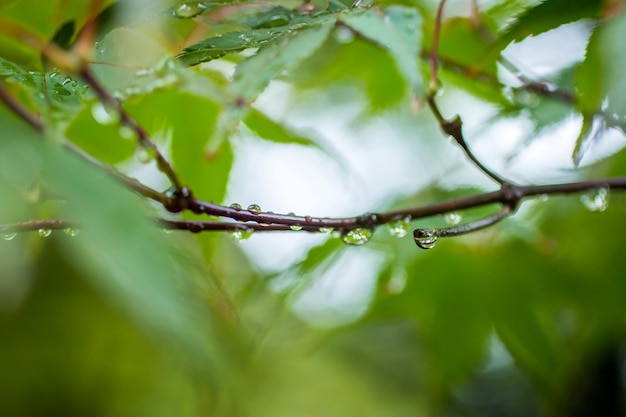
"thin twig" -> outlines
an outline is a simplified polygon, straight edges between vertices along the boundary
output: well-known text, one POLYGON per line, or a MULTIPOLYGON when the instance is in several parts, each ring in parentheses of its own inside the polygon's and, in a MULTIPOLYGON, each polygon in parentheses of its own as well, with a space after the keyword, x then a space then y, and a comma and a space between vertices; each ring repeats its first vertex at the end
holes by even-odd
POLYGON ((437 12, 435 20, 435 24, 433 36, 433 41, 430 58, 431 62, 431 68, 429 89, 432 95, 436 92, 439 87, 437 75, 438 69, 438 46, 443 16, 443 12, 446 0, 441 0, 438 6, 437 12))
MULTIPOLYGON (((195 232, 210 231, 291 231, 300 230, 310 232, 327 231, 331 229, 340 230, 348 230, 360 227, 372 228, 401 218, 420 219, 453 211, 464 210, 492 204, 501 204, 505 206, 499 215, 505 216, 513 212, 521 200, 543 195, 566 194, 582 192, 602 187, 626 190, 626 177, 620 177, 570 183, 524 186, 508 184, 497 191, 456 198, 436 203, 373 214, 369 213, 360 216, 341 218, 330 218, 284 215, 267 212, 255 213, 248 210, 232 208, 191 199, 194 208, 202 207, 202 213, 231 218, 236 222, 175 220, 169 219, 155 219, 161 227, 195 232)), ((55 229, 62 229, 67 223, 57 220, 50 220, 4 225, 0 226, 2 232, 37 230, 42 228, 55 229)), ((449 236, 468 232, 489 226, 488 222, 497 219, 492 216, 473 223, 446 229, 440 236, 449 236)))
POLYGON ((184 189, 184 185, 171 164, 159 150, 157 146, 151 141, 147 133, 121 106, 119 101, 111 95, 97 79, 88 67, 84 66, 78 73, 93 90, 102 103, 116 111, 120 118, 120 122, 131 129, 137 135, 140 146, 142 146, 149 152, 154 154, 158 169, 166 175, 174 187, 178 190, 184 189))
POLYGON ((13 112, 36 130, 39 131, 43 131, 44 126, 40 119, 33 115, 12 96, 8 92, 0 82, 0 98, 13 112))
POLYGON ((467 157, 483 172, 501 185, 507 183, 507 181, 483 164, 472 152, 464 137, 462 130, 462 119, 457 115, 454 119, 450 120, 445 119, 441 113, 435 101, 434 96, 430 95, 428 98, 427 102, 433 114, 439 123, 443 131, 454 138, 464 151, 467 157))

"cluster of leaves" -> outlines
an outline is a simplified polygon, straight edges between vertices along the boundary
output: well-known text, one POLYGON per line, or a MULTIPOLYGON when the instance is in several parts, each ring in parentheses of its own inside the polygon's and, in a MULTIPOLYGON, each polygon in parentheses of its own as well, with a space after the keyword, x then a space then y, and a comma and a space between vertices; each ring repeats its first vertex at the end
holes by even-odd
MULTIPOLYGON (((246 129, 263 141, 304 146, 333 155, 325 144, 254 104, 272 82, 287 82, 298 91, 328 91, 347 84, 362 92, 368 118, 424 103, 428 95, 436 3, 405 1, 364 8, 338 1, 225 3, 162 1, 149 5, 140 2, 26 1, 0 2, 0 74, 2 86, 47 126, 42 135, 25 125, 6 107, 0 105, 0 223, 64 217, 85 226, 75 238, 55 232, 48 240, 26 233, 0 244, 0 415, 34 415, 46 413, 117 415, 203 415, 305 415, 399 415, 418 409, 459 408, 470 414, 490 409, 502 415, 534 415, 540 404, 556 414, 566 412, 584 379, 595 374, 595 362, 621 340, 624 331, 621 233, 624 205, 593 219, 566 200, 546 203, 544 227, 528 240, 502 239, 489 232, 426 256, 404 241, 377 235, 368 250, 381 258, 365 314, 359 320, 332 333, 308 326, 290 309, 334 267, 357 251, 332 238, 309 250, 304 259, 279 274, 261 275, 227 235, 162 234, 147 217, 157 211, 98 169, 56 145, 69 142, 101 163, 135 176, 139 162, 152 162, 136 140, 77 74, 61 72, 36 49, 23 43, 22 32, 71 49, 92 15, 98 15, 90 69, 170 158, 174 168, 199 199, 223 202, 235 157, 238 132, 246 129), (533 390, 523 398, 487 401, 489 386, 528 390, 529 380, 533 390), (484 367, 494 340, 501 341, 516 362, 484 367), (330 403, 319 399, 344 398, 330 403)), ((533 136, 579 112, 584 119, 573 157, 578 164, 593 141, 607 128, 624 129, 623 63, 626 14, 618 1, 495 1, 476 16, 444 19, 438 44, 439 79, 446 90, 458 88, 499 109, 499 117, 524 117, 534 122, 533 136), (578 20, 594 25, 584 60, 543 80, 521 79, 511 87, 500 80, 504 49, 510 44, 578 20)), ((403 206, 440 197, 437 190, 429 189, 388 205, 403 206)), ((619 173, 621 156, 597 169, 619 173)), ((166 179, 147 177, 158 188, 167 189, 166 179)))

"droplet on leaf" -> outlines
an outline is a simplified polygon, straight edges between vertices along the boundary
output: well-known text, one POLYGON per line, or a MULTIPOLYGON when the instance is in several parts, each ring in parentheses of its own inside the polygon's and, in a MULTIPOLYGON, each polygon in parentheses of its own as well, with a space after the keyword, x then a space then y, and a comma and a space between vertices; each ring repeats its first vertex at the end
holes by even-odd
POLYGON ((117 123, 119 120, 119 116, 115 110, 110 108, 101 102, 96 102, 91 108, 92 115, 97 122, 103 125, 111 125, 117 123))
POLYGON ((601 187, 594 190, 581 194, 580 198, 582 203, 589 211, 596 212, 603 212, 608 208, 610 196, 609 189, 606 187, 601 187))
POLYGON ((134 130, 128 126, 124 125, 120 126, 119 131, 120 137, 124 139, 129 140, 136 138, 137 138, 137 136, 134 130))
POLYGON ((1 238, 6 241, 10 241, 14 239, 17 235, 17 232, 2 232, 0 235, 1 238))
POLYGON ((414 232, 414 239, 418 247, 425 249, 432 249, 436 244, 438 237, 433 230, 425 229, 416 229, 414 232))
POLYGON ((341 237, 343 242, 349 245, 353 245, 357 246, 362 245, 368 242, 373 234, 373 230, 366 228, 356 228, 344 232, 341 237))
POLYGON ((443 218, 445 222, 449 225, 457 225, 461 222, 462 218, 462 216, 459 212, 453 211, 452 212, 448 212, 443 214, 443 218))
POLYGON ((174 11, 174 15, 179 18, 191 18, 196 16, 202 13, 209 8, 204 4, 199 2, 186 2, 179 5, 174 11))
POLYGON ((355 34, 353 30, 348 27, 344 26, 338 26, 335 31, 334 36, 336 41, 340 43, 345 44, 349 43, 353 41, 355 37, 355 34))
POLYGON ((390 221, 387 225, 388 230, 391 236, 399 238, 405 237, 408 232, 410 226, 411 216, 407 216, 403 218, 390 221))
POLYGON ((155 159, 157 152, 156 148, 138 145, 135 152, 135 157, 139 163, 145 164, 149 163, 155 159))

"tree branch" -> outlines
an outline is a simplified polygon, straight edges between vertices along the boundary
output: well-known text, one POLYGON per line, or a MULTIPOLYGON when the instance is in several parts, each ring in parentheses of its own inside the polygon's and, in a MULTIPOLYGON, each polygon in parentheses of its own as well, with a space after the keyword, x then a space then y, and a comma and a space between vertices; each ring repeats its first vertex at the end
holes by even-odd
POLYGON ((110 94, 97 79, 86 64, 80 69, 79 74, 84 80, 93 90, 102 103, 116 111, 119 115, 121 123, 131 129, 138 136, 139 145, 143 147, 149 152, 154 154, 158 169, 168 177, 172 185, 178 190, 184 189, 184 185, 173 167, 170 163, 159 150, 157 146, 150 140, 147 133, 121 106, 120 102, 110 94))

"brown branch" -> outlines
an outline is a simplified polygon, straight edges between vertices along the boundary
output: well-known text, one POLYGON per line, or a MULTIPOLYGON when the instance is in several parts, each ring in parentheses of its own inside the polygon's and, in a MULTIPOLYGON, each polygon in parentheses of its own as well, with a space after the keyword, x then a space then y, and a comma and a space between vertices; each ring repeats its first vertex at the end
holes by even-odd
MULTIPOLYGON (((507 184, 497 191, 456 198, 430 204, 374 214, 367 213, 360 216, 341 218, 330 218, 284 215, 267 212, 255 213, 248 210, 233 208, 204 202, 191 198, 191 206, 198 212, 224 217, 232 218, 236 222, 210 221, 194 221, 163 219, 155 219, 160 227, 177 230, 187 230, 192 232, 215 231, 234 231, 238 230, 259 232, 282 231, 294 231, 319 232, 330 229, 345 231, 359 227, 372 228, 402 218, 408 217, 413 220, 439 215, 452 211, 465 210, 491 204, 500 204, 504 206, 501 211, 492 216, 472 222, 454 227, 438 229, 417 229, 421 230, 436 230, 435 236, 454 236, 485 228, 513 213, 522 200, 542 195, 565 194, 576 193, 604 187, 611 189, 626 190, 626 177, 620 177, 559 184, 520 186, 507 184)), ((0 229, 3 233, 31 231, 42 229, 63 229, 67 227, 76 227, 76 224, 59 220, 46 220, 4 225, 0 229)))
POLYGON ((429 90, 431 95, 435 94, 439 87, 437 75, 438 69, 438 46, 441 27, 443 16, 443 11, 446 1, 447 0, 440 0, 437 11, 433 36, 433 42, 430 57, 431 68, 430 77, 429 90))
POLYGON ((93 90, 96 95, 104 105, 109 107, 116 111, 120 118, 120 122, 131 129, 137 136, 139 141, 139 145, 143 147, 149 152, 154 154, 158 169, 166 175, 175 189, 180 190, 184 188, 184 185, 171 164, 159 150, 157 146, 151 141, 147 133, 121 106, 120 102, 109 93, 97 79, 88 67, 84 65, 78 73, 93 90))
POLYGON ((467 157, 483 172, 501 185, 507 183, 507 181, 487 167, 474 155, 464 137, 462 130, 462 119, 457 115, 451 120, 445 119, 441 113, 436 103, 433 95, 430 95, 427 100, 429 106, 443 131, 454 138, 464 151, 467 157))
POLYGON ((36 130, 40 132, 44 130, 44 126, 40 119, 32 114, 20 103, 12 96, 8 92, 0 82, 0 98, 14 113, 31 126, 36 130))

